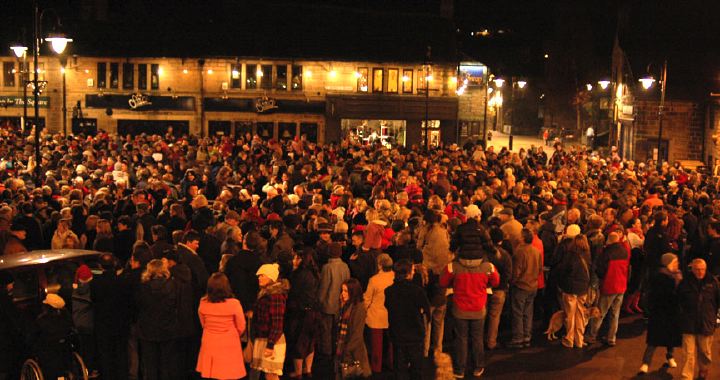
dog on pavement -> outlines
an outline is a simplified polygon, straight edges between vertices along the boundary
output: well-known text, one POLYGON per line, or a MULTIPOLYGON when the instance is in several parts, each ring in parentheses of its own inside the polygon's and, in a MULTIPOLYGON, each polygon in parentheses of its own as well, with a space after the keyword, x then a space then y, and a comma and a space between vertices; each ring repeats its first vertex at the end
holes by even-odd
POLYGON ((434 359, 436 367, 436 373, 435 380, 454 380, 453 367, 451 358, 448 354, 441 352, 434 352, 434 359))
MULTIPOLYGON (((561 310, 556 312, 551 316, 548 327, 544 334, 546 334, 549 341, 553 341, 559 338, 555 334, 563 327, 565 318, 565 312, 561 310)), ((589 320, 591 318, 600 318, 600 311, 598 307, 589 307, 586 312, 589 320)))

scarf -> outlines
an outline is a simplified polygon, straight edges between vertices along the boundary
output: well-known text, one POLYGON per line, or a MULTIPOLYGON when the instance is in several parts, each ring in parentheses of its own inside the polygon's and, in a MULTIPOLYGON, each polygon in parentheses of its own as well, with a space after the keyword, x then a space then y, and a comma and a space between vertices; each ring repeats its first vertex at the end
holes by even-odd
POLYGON ((338 323, 337 345, 336 352, 336 356, 338 359, 342 359, 345 347, 345 339, 347 335, 349 322, 353 306, 350 302, 346 302, 341 308, 340 313, 340 319, 338 323))
POLYGON ((633 228, 635 227, 627 229, 629 232, 633 232, 634 233, 640 237, 640 239, 644 239, 644 234, 641 228, 633 228))

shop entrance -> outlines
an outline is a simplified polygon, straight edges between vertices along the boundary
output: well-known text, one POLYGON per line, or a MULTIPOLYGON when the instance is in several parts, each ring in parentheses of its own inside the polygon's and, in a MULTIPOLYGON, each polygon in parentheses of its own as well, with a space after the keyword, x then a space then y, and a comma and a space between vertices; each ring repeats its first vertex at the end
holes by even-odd
POLYGON ((356 119, 341 119, 341 139, 349 138, 354 141, 360 142, 364 145, 378 143, 388 147, 397 146, 405 146, 406 142, 406 120, 378 120, 356 119))

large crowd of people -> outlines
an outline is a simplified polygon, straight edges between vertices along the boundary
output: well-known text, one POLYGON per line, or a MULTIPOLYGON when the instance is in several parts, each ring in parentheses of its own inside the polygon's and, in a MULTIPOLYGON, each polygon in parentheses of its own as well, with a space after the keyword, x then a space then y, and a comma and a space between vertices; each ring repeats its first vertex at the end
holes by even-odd
POLYGON ((176 136, 171 129, 163 136, 120 136, 101 132, 94 136, 42 135, 40 163, 35 163, 32 138, 3 131, 0 152, 0 254, 7 256, 42 249, 88 249, 102 252, 97 266, 75 266, 58 294, 48 294, 36 324, 43 333, 30 342, 12 327, 14 277, 3 272, 0 296, 0 380, 9 379, 17 368, 16 343, 36 344, 44 371, 54 371, 52 346, 71 329, 78 337, 78 348, 92 373, 104 379, 276 378, 365 378, 389 370, 399 379, 423 379, 425 358, 434 358, 440 368, 449 352, 452 378, 479 377, 486 371, 485 350, 503 348, 521 350, 536 344, 538 324, 564 331, 560 344, 570 350, 598 344, 616 346, 620 312, 643 313, 648 319, 647 348, 638 369, 648 373, 656 347, 666 347, 666 364, 674 369, 676 347, 684 350, 681 378, 707 378, 720 295, 720 195, 717 178, 673 164, 635 163, 621 158, 614 149, 607 158, 582 147, 567 149, 558 144, 549 158, 541 146, 517 152, 470 143, 429 149, 361 145, 350 140, 320 146, 301 137, 290 140, 264 140, 257 136, 176 136), (507 335, 501 329, 501 320, 508 320, 507 335), (33 178, 38 164, 42 179, 33 178))

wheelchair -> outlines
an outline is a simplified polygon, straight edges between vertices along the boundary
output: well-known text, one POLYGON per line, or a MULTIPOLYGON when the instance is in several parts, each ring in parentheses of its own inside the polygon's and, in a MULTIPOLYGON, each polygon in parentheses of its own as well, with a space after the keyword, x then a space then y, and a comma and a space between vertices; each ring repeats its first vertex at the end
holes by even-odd
POLYGON ((81 356, 76 351, 71 351, 69 361, 63 367, 64 374, 60 376, 51 376, 47 379, 44 373, 37 357, 29 358, 24 362, 20 371, 20 380, 51 380, 59 379, 68 380, 88 380, 89 376, 88 370, 81 356))

